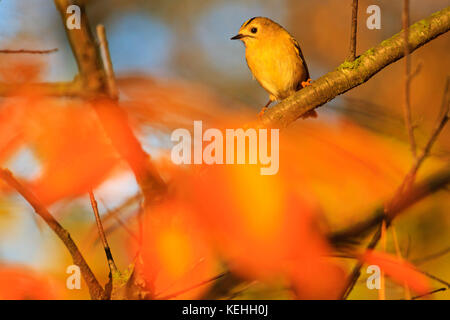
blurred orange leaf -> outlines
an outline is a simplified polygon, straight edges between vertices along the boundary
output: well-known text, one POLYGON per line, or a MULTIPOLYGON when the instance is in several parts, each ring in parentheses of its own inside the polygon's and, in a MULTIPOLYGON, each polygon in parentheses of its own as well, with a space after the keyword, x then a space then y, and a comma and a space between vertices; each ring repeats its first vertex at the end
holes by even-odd
POLYGON ((106 137, 94 112, 87 104, 74 102, 68 104, 60 103, 50 99, 37 99, 32 106, 32 114, 26 120, 26 126, 25 130, 26 140, 32 148, 40 161, 42 166, 41 174, 33 183, 33 189, 41 201, 48 204, 65 197, 76 196, 94 188, 103 181, 118 162, 118 156, 106 137))
POLYGON ((12 266, 0 265, 0 300, 41 300, 58 299, 58 289, 54 282, 48 277, 42 274, 40 274, 28 268, 17 266, 12 266))
POLYGON ((247 278, 263 280, 284 276, 292 280, 297 288, 313 288, 317 282, 324 284, 320 289, 307 292, 298 289, 297 296, 304 298, 320 297, 325 298, 335 298, 341 284, 342 272, 337 266, 324 259, 329 251, 326 241, 318 226, 317 213, 312 200, 307 201, 298 195, 291 193, 287 188, 284 180, 281 175, 271 176, 261 176, 258 166, 239 165, 235 166, 218 166, 206 167, 193 181, 191 191, 196 219, 223 256, 231 270, 247 278))
POLYGON ((208 288, 207 284, 197 287, 196 285, 214 276, 219 272, 216 267, 213 251, 203 236, 203 234, 191 220, 191 214, 186 206, 176 200, 169 200, 163 204, 154 207, 147 212, 144 224, 144 233, 141 250, 144 274, 147 280, 153 287, 153 292, 157 299, 178 292, 194 287, 195 288, 173 297, 177 299, 191 299, 196 298, 208 288))

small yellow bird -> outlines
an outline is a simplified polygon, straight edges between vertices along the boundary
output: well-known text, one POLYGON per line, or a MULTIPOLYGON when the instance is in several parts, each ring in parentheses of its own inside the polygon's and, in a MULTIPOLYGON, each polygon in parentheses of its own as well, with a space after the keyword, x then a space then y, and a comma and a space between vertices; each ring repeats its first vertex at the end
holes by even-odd
MULTIPOLYGON (((295 92, 310 84, 309 72, 299 44, 282 26, 266 17, 254 17, 244 22, 237 35, 231 38, 231 40, 240 40, 245 44, 246 50, 246 61, 253 75, 260 84, 270 94, 270 100, 263 108, 260 113, 261 116, 273 101, 281 100, 286 98, 295 92)), ((314 109, 308 116, 317 117, 314 109)))

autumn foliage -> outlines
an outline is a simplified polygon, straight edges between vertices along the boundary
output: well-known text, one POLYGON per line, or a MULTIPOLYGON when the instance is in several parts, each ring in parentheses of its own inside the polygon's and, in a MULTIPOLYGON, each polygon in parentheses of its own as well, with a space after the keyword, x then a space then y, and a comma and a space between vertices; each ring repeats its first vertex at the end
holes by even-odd
MULTIPOLYGON (((377 121, 366 123, 353 114, 319 112, 319 119, 298 121, 280 133, 279 172, 275 175, 260 175, 260 165, 175 165, 170 159, 170 133, 177 128, 192 130, 193 121, 202 120, 205 128, 253 128, 256 117, 254 110, 243 103, 231 104, 216 91, 199 83, 137 75, 120 76, 117 81, 122 97, 117 101, 102 96, 93 99, 49 97, 30 84, 41 79, 42 59, 12 59, 10 63, 0 65, 1 81, 20 83, 15 94, 0 99, 0 168, 9 168, 16 177, 70 232, 76 241, 89 238, 88 228, 94 225, 92 212, 86 196, 92 189, 98 197, 102 217, 112 253, 121 269, 130 264, 129 273, 142 275, 147 299, 201 299, 210 295, 223 278, 231 275, 236 282, 227 294, 245 284, 261 286, 245 298, 266 298, 261 287, 282 288, 279 298, 306 299, 341 299, 351 268, 356 263, 379 266, 397 289, 406 286, 419 296, 434 290, 434 283, 408 257, 409 252, 397 252, 391 242, 383 249, 365 250, 366 234, 342 244, 333 243, 331 235, 368 219, 372 213, 395 195, 413 160, 405 141, 382 130, 393 128, 388 120, 380 130, 372 130, 377 121), (150 162, 153 175, 156 171, 166 187, 160 196, 145 197, 141 175, 149 170, 150 162)), ((0 262, 0 299, 44 299, 87 298, 86 290, 79 296, 64 293, 65 269, 71 262, 64 249, 45 243, 49 272, 41 272, 27 267, 0 262)), ((81 242, 80 250, 92 264, 103 285, 110 279, 100 241, 81 242)), ((419 223, 406 219, 402 241, 427 253, 420 243, 436 226, 427 225, 431 231, 424 230, 419 223)), ((425 220, 423 212, 435 214, 443 226, 448 225, 449 219, 438 215, 449 202, 445 195, 438 200, 426 202, 412 211, 421 222, 425 220)), ((0 179, 0 219, 13 203, 25 204, 14 198, 17 191, 0 179)), ((445 157, 428 160, 423 172, 428 173, 448 165, 445 157)), ((329 49, 329 40, 306 38, 309 43, 317 41, 318 50, 329 49)), ((11 227, 0 220, 0 235, 11 227)), ((326 14, 320 9, 311 19, 315 20, 326 14)), ((384 99, 397 95, 384 92, 384 99)), ((44 228, 38 220, 38 231, 44 228)), ((317 27, 311 31, 317 35, 317 27)))

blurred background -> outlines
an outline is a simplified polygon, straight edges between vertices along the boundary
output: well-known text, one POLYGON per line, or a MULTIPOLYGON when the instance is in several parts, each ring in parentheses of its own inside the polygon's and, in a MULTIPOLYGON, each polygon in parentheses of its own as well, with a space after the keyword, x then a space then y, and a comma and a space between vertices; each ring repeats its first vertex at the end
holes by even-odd
MULTIPOLYGON (((200 109, 205 105, 257 113, 267 100, 267 94, 252 77, 244 59, 244 45, 228 39, 237 33, 243 21, 255 16, 267 16, 283 25, 300 43, 313 80, 334 69, 345 60, 349 50, 351 4, 350 0, 140 0, 86 0, 88 16, 92 27, 102 22, 106 28, 113 65, 119 82, 129 86, 133 79, 146 79, 140 90, 150 95, 158 88, 163 99, 175 92, 192 92, 179 96, 200 109)), ((404 150, 398 165, 405 171, 411 160, 407 155, 407 138, 402 116, 403 90, 403 60, 386 68, 367 82, 318 109, 319 120, 330 124, 345 119, 380 137, 395 150, 404 150)), ((72 80, 77 73, 77 68, 58 13, 51 0, 1 0, 0 5, 0 49, 60 49, 57 53, 33 58, 40 69, 36 73, 36 80, 52 82, 72 80)), ((27 205, 16 196, 0 197, 0 263, 28 266, 65 280, 64 266, 69 265, 70 261, 65 249, 48 229, 35 219, 27 205)), ((423 146, 438 116, 446 79, 450 73, 450 39, 447 33, 412 53, 412 70, 421 69, 412 82, 411 95, 412 118, 417 127, 416 135, 419 146, 423 146)), ((426 201, 413 209, 414 213, 399 220, 398 230, 402 245, 411 259, 417 259, 450 246, 449 191, 426 201)), ((103 253, 100 244, 92 245, 92 228, 94 221, 86 196, 70 202, 59 201, 50 208, 80 243, 90 242, 87 258, 105 283, 107 275, 103 253)), ((375 1, 360 0, 357 52, 358 55, 401 30, 402 0, 379 0, 375 2, 381 9, 381 30, 368 30, 366 26, 366 8, 375 1)), ((102 213, 117 206, 139 191, 130 172, 122 172, 102 184, 97 192, 102 213)), ((35 155, 23 147, 4 163, 19 176, 31 177, 39 175, 39 162, 35 155)), ((449 5, 450 0, 411 0, 411 24, 449 5)), ((167 144, 167 136, 153 130, 143 130, 139 133, 145 149, 157 157, 159 149, 167 144)), ((126 245, 122 240, 128 233, 120 228, 110 236, 111 245, 120 265, 125 266, 130 260, 126 245)), ((1 55, 0 60, 0 75, 3 81, 22 81, 20 72, 12 74, 7 72, 15 63, 24 63, 24 56, 1 55)), ((423 268, 450 280, 450 254, 423 263, 423 268)), ((449 163, 450 131, 448 126, 442 133, 433 154, 438 163, 449 163)), ((360 285, 350 298, 375 299, 377 294, 360 285)), ((261 290, 246 297, 286 298, 285 294, 261 290)), ((86 288, 64 293, 71 298, 87 298, 86 288)), ((138 124, 145 112, 137 108, 130 119, 138 124)), ((402 297, 401 290, 392 286, 391 298, 402 297)), ((446 291, 435 295, 439 299, 450 299, 450 292, 446 291)), ((133 213, 137 208, 135 202, 124 211, 133 213)), ((362 198, 362 206, 370 206, 362 198)), ((390 160, 381 158, 376 163, 390 160)), ((126 101, 127 91, 122 96, 126 101)), ((210 113, 213 108, 202 112, 210 113)))

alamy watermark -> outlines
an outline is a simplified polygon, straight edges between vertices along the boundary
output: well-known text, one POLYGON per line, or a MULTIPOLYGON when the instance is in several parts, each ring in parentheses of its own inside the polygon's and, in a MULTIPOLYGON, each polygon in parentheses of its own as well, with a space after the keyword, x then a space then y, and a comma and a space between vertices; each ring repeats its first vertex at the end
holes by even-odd
POLYGON ((367 18, 366 23, 366 25, 369 30, 377 29, 381 29, 381 10, 379 6, 377 5, 371 5, 367 7, 366 13, 371 15, 367 18))
POLYGON ((67 289, 72 290, 77 289, 77 290, 81 289, 81 271, 79 266, 75 265, 71 265, 67 267, 66 272, 66 273, 71 275, 66 279, 66 285, 67 289))
POLYGON ((182 128, 177 129, 172 132, 171 141, 178 142, 171 150, 171 159, 176 165, 185 164, 205 164, 209 165, 216 164, 257 164, 261 165, 260 171, 261 175, 275 175, 279 169, 279 129, 267 129, 263 128, 259 129, 249 128, 245 130, 241 128, 237 129, 225 129, 225 135, 221 130, 214 128, 209 128, 203 132, 203 126, 202 121, 194 121, 193 130, 193 138, 189 130, 182 128))
POLYGON ((381 286, 381 271, 379 266, 377 265, 369 265, 366 272, 371 275, 367 278, 366 283, 367 288, 371 290, 376 289, 380 290, 381 286))

